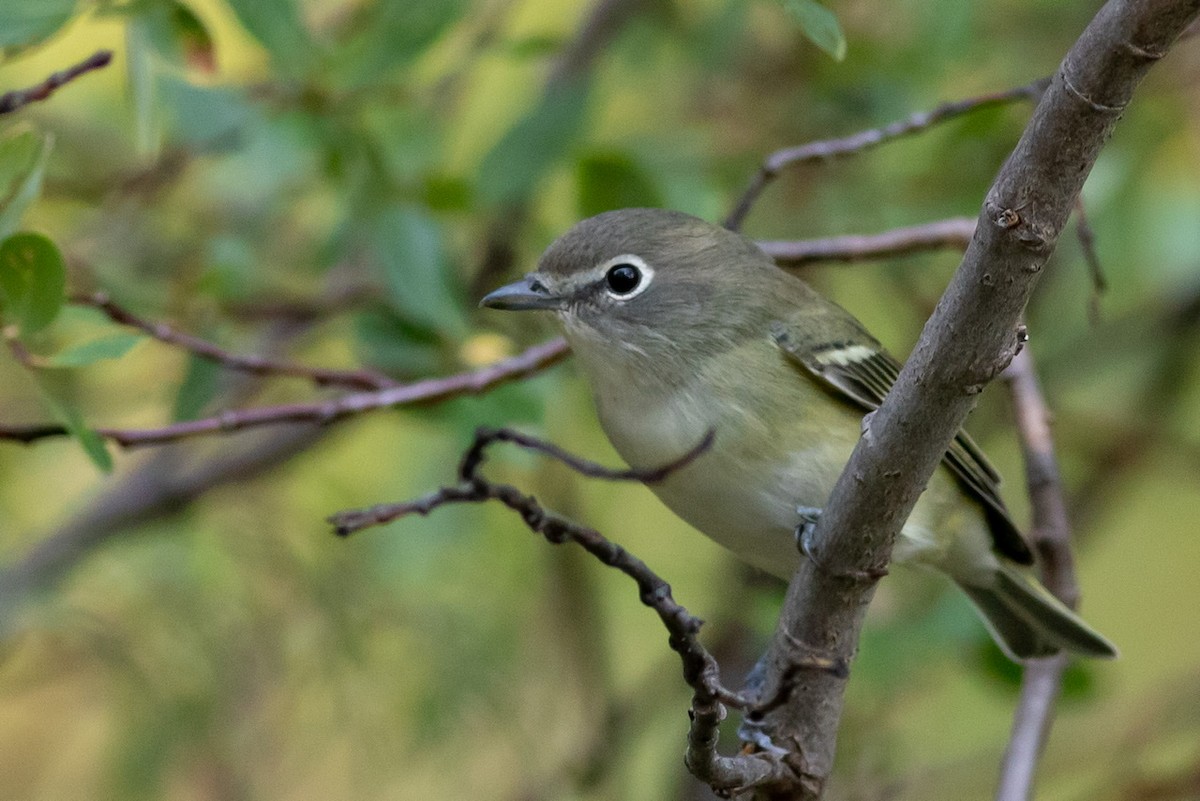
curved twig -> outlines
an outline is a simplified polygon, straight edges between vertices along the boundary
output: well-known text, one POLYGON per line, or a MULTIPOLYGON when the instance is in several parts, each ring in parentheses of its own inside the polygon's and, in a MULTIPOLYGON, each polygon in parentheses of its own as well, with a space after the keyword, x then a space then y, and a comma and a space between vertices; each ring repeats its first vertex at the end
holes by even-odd
POLYGON ((942 104, 929 111, 917 112, 903 119, 882 127, 865 130, 842 138, 817 141, 782 149, 768 155, 724 222, 725 227, 731 230, 739 230, 750 210, 764 189, 786 168, 803 163, 828 160, 855 154, 895 139, 921 132, 934 125, 981 108, 1006 104, 1023 100, 1036 101, 1049 83, 1049 78, 1043 78, 1028 84, 1008 90, 942 104))
POLYGON ((100 50, 84 60, 66 69, 54 73, 38 84, 24 89, 9 91, 0 96, 0 115, 15 112, 32 103, 45 100, 61 87, 87 73, 107 66, 112 61, 113 53, 108 50, 100 50))

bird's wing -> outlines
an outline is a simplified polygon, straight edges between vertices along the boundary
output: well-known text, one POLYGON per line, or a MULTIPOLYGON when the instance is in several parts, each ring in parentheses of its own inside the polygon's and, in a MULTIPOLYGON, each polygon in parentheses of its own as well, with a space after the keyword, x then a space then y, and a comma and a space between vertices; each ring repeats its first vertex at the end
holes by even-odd
MULTIPOLYGON (((868 411, 878 408, 894 384, 902 366, 864 331, 850 320, 845 320, 847 337, 821 342, 814 346, 802 344, 795 329, 784 323, 776 323, 771 330, 774 340, 787 356, 835 394, 854 402, 868 411)), ((1033 555, 1027 543, 1011 518, 998 492, 1001 477, 966 432, 960 429, 942 459, 965 489, 983 505, 996 549, 1020 564, 1032 564, 1033 555)))

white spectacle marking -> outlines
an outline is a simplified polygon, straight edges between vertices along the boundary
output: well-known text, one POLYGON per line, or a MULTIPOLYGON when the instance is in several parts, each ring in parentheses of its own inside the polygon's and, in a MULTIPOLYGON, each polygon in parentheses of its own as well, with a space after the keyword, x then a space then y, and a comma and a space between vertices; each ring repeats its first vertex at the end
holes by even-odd
POLYGON ((639 295, 648 288, 654 277, 655 273, 654 269, 639 256, 632 254, 625 254, 611 258, 604 262, 595 269, 603 279, 611 268, 621 264, 628 264, 638 269, 641 275, 639 282, 630 292, 624 294, 613 291, 606 283, 605 290, 608 295, 616 300, 627 301, 639 295))

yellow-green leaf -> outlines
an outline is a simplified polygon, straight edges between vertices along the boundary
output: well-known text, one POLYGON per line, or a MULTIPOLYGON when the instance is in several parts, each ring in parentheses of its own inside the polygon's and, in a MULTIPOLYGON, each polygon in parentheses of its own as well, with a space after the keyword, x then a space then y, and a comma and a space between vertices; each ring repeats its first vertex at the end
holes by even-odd
POLYGON ((39 234, 23 232, 8 237, 0 245, 0 312, 6 325, 16 325, 23 335, 38 331, 54 320, 62 306, 65 295, 65 268, 62 257, 57 248, 50 240, 39 234))
POLYGON ((782 0, 783 7, 798 23, 806 38, 826 52, 836 60, 840 61, 845 57, 847 44, 845 37, 835 14, 816 0, 782 0))
POLYGON ((45 162, 52 143, 51 137, 23 127, 0 140, 0 239, 16 231, 23 213, 38 195, 41 190, 45 162))
POLYGON ((120 358, 146 338, 142 335, 126 332, 116 332, 99 338, 69 346, 55 354, 44 359, 43 363, 49 367, 78 367, 90 365, 98 361, 120 358))

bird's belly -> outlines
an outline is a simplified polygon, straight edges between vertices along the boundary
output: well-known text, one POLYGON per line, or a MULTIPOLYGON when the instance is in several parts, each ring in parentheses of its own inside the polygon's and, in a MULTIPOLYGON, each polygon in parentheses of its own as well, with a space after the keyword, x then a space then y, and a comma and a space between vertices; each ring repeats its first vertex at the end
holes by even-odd
POLYGON ((637 468, 652 468, 670 462, 697 445, 711 429, 716 435, 712 447, 663 481, 649 487, 677 516, 755 567, 782 577, 791 576, 799 558, 793 533, 800 521, 797 506, 822 507, 852 450, 858 434, 858 423, 850 416, 843 436, 829 437, 827 441, 781 449, 781 443, 796 439, 785 431, 768 431, 755 411, 725 404, 716 410, 682 392, 669 402, 632 409, 616 409, 612 403, 600 405, 601 421, 615 448, 628 463, 637 468))
MULTIPOLYGON (((817 443, 787 423, 773 431, 764 426, 757 411, 724 404, 717 410, 687 393, 678 393, 667 402, 641 405, 635 410, 612 402, 599 404, 601 421, 614 447, 632 467, 647 469, 670 463, 696 446, 710 430, 716 432, 712 448, 650 489, 679 517, 756 568, 787 579, 794 571, 800 558, 794 531, 802 521, 797 507, 823 508, 860 435, 860 421, 850 412, 842 425, 824 429, 817 443)), ((951 552, 964 549, 967 562, 991 565, 990 540, 981 510, 944 501, 958 497, 954 479, 943 467, 930 479, 933 492, 922 496, 897 541, 893 559, 957 573, 952 563, 965 557, 951 552)))

